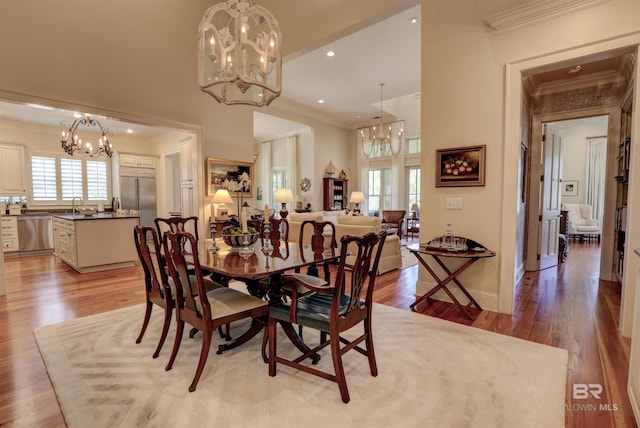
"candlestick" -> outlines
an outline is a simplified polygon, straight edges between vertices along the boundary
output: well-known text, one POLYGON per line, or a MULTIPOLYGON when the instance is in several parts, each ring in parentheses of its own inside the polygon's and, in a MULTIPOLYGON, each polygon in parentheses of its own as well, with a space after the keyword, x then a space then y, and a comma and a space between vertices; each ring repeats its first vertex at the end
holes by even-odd
POLYGON ((244 208, 242 208, 241 211, 240 216, 241 218, 242 232, 246 234, 247 232, 248 234, 248 229, 246 213, 244 208))

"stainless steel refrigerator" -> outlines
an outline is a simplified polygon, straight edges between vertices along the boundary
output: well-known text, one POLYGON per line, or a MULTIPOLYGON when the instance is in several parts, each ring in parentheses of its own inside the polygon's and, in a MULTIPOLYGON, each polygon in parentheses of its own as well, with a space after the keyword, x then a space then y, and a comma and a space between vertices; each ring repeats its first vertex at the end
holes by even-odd
POLYGON ((139 168, 122 168, 120 178, 120 208, 128 210, 133 209, 140 210, 140 225, 147 226, 154 226, 153 220, 157 217, 157 206, 156 187, 155 170, 139 168))

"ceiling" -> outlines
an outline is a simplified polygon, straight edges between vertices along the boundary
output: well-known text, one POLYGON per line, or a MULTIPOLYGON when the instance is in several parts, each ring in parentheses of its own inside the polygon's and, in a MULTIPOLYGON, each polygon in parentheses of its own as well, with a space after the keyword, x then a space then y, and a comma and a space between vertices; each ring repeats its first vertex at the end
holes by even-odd
MULTIPOLYGON (((396 14, 316 49, 283 61, 283 94, 272 103, 274 107, 299 112, 352 129, 372 123, 380 114, 380 83, 384 83, 383 92, 384 96, 383 107, 392 106, 394 99, 409 96, 418 97, 420 93, 421 67, 420 63, 421 49, 420 21, 421 7, 417 1, 407 1, 409 5, 418 3, 396 14), (325 54, 331 49, 336 55, 330 58, 325 54), (411 24, 413 18, 418 20, 411 24)), ((47 110, 19 104, 0 102, 0 117, 16 120, 59 126, 61 120, 72 121, 71 112, 58 109, 47 110)), ((255 112, 254 136, 259 139, 300 131, 300 124, 271 116, 262 112, 255 112)), ((546 3, 538 0, 474 0, 479 15, 487 17, 533 4, 546 3)), ((152 138, 167 131, 166 129, 143 126, 105 118, 97 118, 116 135, 130 128, 134 131, 134 136, 152 138)), ((541 70, 529 83, 535 86, 556 80, 575 76, 567 74, 566 69, 577 64, 562 64, 557 69, 541 70)), ((603 73, 603 69, 620 67, 613 58, 608 58, 601 61, 588 61, 581 63, 581 76, 593 72, 603 73)), ((384 111, 384 116, 393 116, 392 112, 384 111)))

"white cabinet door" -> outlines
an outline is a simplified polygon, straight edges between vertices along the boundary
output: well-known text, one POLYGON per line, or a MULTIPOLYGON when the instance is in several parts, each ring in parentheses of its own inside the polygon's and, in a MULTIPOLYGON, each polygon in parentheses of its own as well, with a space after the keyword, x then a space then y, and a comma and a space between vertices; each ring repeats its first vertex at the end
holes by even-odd
POLYGON ((193 166, 195 162, 193 160, 193 146, 191 141, 184 142, 180 144, 180 170, 181 182, 183 186, 194 180, 194 175, 193 166))
POLYGON ((156 159, 151 157, 137 156, 138 155, 119 154, 119 161, 121 166, 133 167, 156 168, 156 159))
POLYGON ((190 186, 181 186, 181 215, 184 217, 196 216, 197 208, 195 205, 194 189, 190 186))
POLYGON ((20 146, 0 146, 0 193, 7 196, 18 195, 24 195, 26 191, 24 184, 24 149, 20 146))

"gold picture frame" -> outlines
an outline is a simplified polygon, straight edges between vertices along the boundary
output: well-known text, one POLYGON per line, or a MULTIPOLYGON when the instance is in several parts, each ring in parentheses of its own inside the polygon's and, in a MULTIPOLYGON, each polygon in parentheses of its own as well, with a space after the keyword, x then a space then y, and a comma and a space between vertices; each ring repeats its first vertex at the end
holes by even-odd
POLYGON ((486 145, 480 145, 478 146, 473 146, 445 149, 438 149, 436 152, 436 187, 452 187, 485 186, 485 167, 486 145))
MULTIPOLYGON (((248 186, 245 185, 244 190, 236 192, 245 197, 254 197, 254 164, 246 162, 228 160, 213 158, 207 158, 206 165, 207 196, 213 196, 218 189, 227 188, 222 185, 226 179, 237 184, 240 183, 240 176, 246 172, 249 176, 249 181, 248 186)), ((231 191, 232 195, 235 191, 231 191)))

